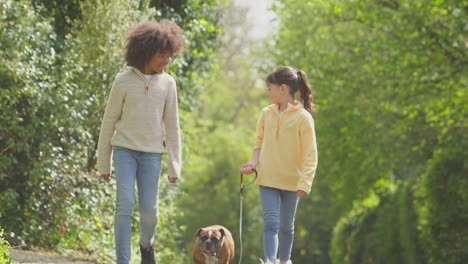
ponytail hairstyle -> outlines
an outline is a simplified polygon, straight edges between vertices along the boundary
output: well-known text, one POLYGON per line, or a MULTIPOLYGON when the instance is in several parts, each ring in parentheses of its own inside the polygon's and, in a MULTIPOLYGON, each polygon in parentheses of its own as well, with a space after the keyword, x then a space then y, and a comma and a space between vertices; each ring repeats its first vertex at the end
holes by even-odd
POLYGON ((310 86, 305 72, 301 70, 297 70, 291 67, 287 66, 281 66, 276 68, 271 72, 269 74, 266 79, 266 82, 270 84, 280 85, 285 84, 288 88, 291 95, 294 99, 297 91, 301 92, 300 93, 300 97, 303 103, 305 109, 312 114, 316 113, 316 109, 313 102, 313 98, 312 91, 310 86))

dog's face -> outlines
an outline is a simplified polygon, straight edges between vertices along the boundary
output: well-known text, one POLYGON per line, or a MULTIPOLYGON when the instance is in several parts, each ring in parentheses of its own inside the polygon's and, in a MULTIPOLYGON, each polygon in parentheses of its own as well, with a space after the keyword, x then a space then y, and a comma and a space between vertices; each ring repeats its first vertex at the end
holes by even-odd
POLYGON ((208 256, 216 256, 218 253, 223 244, 223 240, 225 236, 225 231, 221 228, 217 229, 215 228, 201 228, 197 231, 196 235, 198 238, 200 242, 199 247, 202 253, 208 256))

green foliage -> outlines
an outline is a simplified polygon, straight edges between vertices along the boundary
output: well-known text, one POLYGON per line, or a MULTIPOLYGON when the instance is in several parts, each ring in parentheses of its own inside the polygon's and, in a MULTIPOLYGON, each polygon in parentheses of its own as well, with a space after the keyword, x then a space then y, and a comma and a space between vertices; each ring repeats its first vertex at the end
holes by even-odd
POLYGON ((8 250, 12 248, 11 247, 9 243, 4 237, 3 230, 0 225, 0 263, 10 264, 11 262, 11 254, 8 250))
POLYGON ((418 206, 418 221, 420 232, 420 238, 425 249, 426 263, 446 263, 451 264, 462 263, 468 258, 468 250, 466 246, 468 242, 468 228, 466 224, 468 221, 468 196, 466 192, 468 185, 468 164, 467 160, 468 154, 468 145, 466 140, 460 142, 456 142, 449 144, 450 148, 444 147, 435 151, 434 156, 429 162, 427 169, 420 180, 416 203, 418 206))
POLYGON ((40 14, 43 17, 51 17, 51 23, 58 38, 58 42, 56 46, 59 48, 66 35, 68 34, 73 26, 73 22, 82 18, 81 14, 82 10, 80 7, 80 0, 70 0, 61 2, 54 0, 38 0, 30 2, 34 7, 36 12, 40 14))
POLYGON ((2 2, 0 29, 2 33, 0 38, 1 52, 0 60, 2 88, 0 92, 1 103, 0 146, 2 153, 0 157, 0 181, 1 179, 0 191, 7 195, 0 197, 2 221, 2 225, 8 227, 9 231, 16 232, 26 210, 25 204, 34 187, 39 185, 39 179, 34 177, 40 171, 49 172, 53 168, 59 166, 62 152, 59 130, 61 122, 53 106, 62 105, 62 100, 57 92, 56 79, 54 68, 56 64, 56 55, 54 49, 50 46, 56 36, 47 20, 41 21, 26 4, 20 4, 13 1, 2 2), (50 168, 42 168, 41 163, 45 160, 44 154, 51 161, 50 168), (32 131, 37 131, 39 136, 31 136, 32 131))
POLYGON ((411 184, 402 184, 397 187, 392 184, 381 181, 376 185, 378 192, 371 192, 368 198, 354 204, 354 208, 345 216, 340 219, 335 227, 331 245, 330 257, 333 263, 384 263, 393 264, 406 263, 410 264, 422 263, 422 258, 416 230, 417 225, 416 220, 416 213, 413 204, 411 184))
POLYGON ((465 235, 468 231, 466 225, 468 216, 465 212, 468 205, 468 198, 465 191, 468 186, 466 161, 467 149, 466 142, 455 147, 438 149, 435 153, 434 158, 430 160, 426 171, 416 184, 413 180, 399 186, 396 192, 391 189, 376 197, 382 197, 375 203, 366 204, 364 199, 363 204, 357 206, 346 216, 341 218, 335 228, 332 242, 331 255, 332 263, 436 263, 462 263, 468 255, 468 251, 465 247, 467 240, 465 235))
MULTIPOLYGON (((362 253, 366 252, 366 245, 371 246, 376 239, 368 236, 366 230, 370 230, 369 222, 375 219, 375 210, 380 201, 377 197, 377 203, 363 204, 350 212, 347 216, 340 219, 335 228, 334 231, 330 256, 332 263, 341 263, 346 264, 355 263, 362 253), (364 242, 355 243, 360 239, 364 240, 364 242)), ((368 197, 372 200, 375 200, 376 198, 374 193, 372 193, 373 196, 368 197)), ((367 256, 363 256, 365 261, 367 256)), ((375 250, 375 247, 370 248, 375 250)))

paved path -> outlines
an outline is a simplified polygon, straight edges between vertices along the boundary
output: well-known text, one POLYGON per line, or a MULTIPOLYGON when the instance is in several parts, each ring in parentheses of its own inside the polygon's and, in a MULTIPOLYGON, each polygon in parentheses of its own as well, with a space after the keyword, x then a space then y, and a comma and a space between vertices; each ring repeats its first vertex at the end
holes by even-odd
POLYGON ((63 264, 94 264, 94 263, 84 260, 77 259, 60 256, 42 252, 41 253, 33 251, 29 251, 14 249, 12 249, 12 263, 15 264, 25 263, 30 264, 50 264, 54 263, 54 264, 58 263, 63 264))

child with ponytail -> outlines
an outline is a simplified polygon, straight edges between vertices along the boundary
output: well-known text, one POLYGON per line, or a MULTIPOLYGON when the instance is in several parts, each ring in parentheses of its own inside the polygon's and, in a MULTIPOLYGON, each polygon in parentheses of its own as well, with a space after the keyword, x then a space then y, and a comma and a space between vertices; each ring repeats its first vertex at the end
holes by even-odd
POLYGON ((251 174, 255 168, 258 172, 258 177, 255 184, 259 186, 264 222, 264 229, 263 240, 266 263, 279 263, 284 264, 291 263, 291 254, 294 235, 294 221, 299 197, 310 193, 312 183, 317 166, 317 151, 313 115, 315 111, 312 94, 305 72, 291 67, 283 66, 275 69, 267 76, 268 95, 273 105, 264 108, 257 122, 257 135, 252 160, 242 166, 240 170, 241 174, 251 174), (298 91, 303 104, 295 100, 298 91), (279 250, 279 260, 276 259, 279 250))

